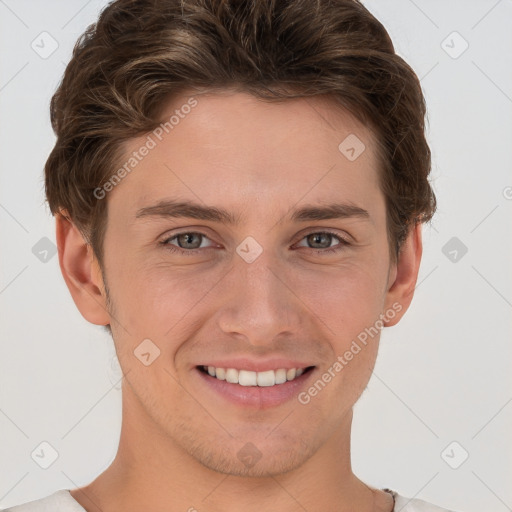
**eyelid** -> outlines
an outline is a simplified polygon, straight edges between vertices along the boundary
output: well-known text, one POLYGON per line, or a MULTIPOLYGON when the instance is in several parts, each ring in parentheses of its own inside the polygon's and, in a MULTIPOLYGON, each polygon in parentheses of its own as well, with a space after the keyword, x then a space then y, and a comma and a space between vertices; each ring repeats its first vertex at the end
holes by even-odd
MULTIPOLYGON (((348 242, 354 242, 354 238, 344 231, 342 234, 331 228, 313 227, 309 228, 299 236, 298 241, 302 240, 303 238, 312 234, 326 233, 331 235, 336 236, 348 242)), ((168 240, 184 234, 199 234, 207 238, 212 239, 209 235, 201 231, 205 229, 204 227, 198 228, 193 228, 193 227, 185 230, 174 233, 171 234, 167 233, 158 238, 162 241, 166 241, 168 240)))
POLYGON ((177 246, 175 247, 179 250, 182 250, 188 252, 192 252, 207 249, 214 246, 215 244, 209 235, 200 231, 198 231, 191 229, 183 230, 183 231, 171 234, 167 234, 162 237, 160 241, 161 244, 166 245, 169 241, 174 239, 182 235, 187 234, 192 234, 199 235, 203 237, 203 239, 208 239, 213 244, 209 246, 196 249, 183 249, 177 246))
POLYGON ((345 231, 339 231, 333 228, 325 228, 321 227, 314 227, 310 229, 308 228, 304 234, 301 234, 299 240, 301 240, 306 237, 312 234, 319 234, 323 233, 332 235, 348 243, 355 242, 355 239, 345 231))
MULTIPOLYGON (((168 235, 168 234, 164 235, 159 243, 164 247, 172 245, 172 249, 167 249, 173 251, 173 250, 184 253, 194 254, 215 247, 215 242, 206 234, 201 231, 191 228, 168 235), (194 234, 199 235, 211 241, 213 244, 206 247, 201 247, 194 249, 184 249, 173 244, 169 244, 170 241, 183 234, 194 234)), ((338 239, 339 243, 333 247, 323 248, 324 249, 306 248, 313 251, 324 252, 333 251, 335 247, 351 245, 354 241, 352 237, 346 233, 342 234, 329 228, 314 227, 303 233, 293 245, 296 245, 307 237, 313 234, 328 234, 338 239)))
MULTIPOLYGON (((316 251, 325 252, 331 249, 331 250, 338 246, 346 246, 352 244, 351 237, 342 235, 338 232, 327 229, 317 229, 312 231, 308 232, 300 237, 298 241, 293 245, 295 245, 303 240, 307 237, 313 234, 325 234, 330 235, 338 240, 339 243, 332 247, 325 248, 321 249, 310 248, 306 247, 307 248, 311 250, 316 251)), ((306 246, 302 246, 300 247, 304 247, 306 246)))

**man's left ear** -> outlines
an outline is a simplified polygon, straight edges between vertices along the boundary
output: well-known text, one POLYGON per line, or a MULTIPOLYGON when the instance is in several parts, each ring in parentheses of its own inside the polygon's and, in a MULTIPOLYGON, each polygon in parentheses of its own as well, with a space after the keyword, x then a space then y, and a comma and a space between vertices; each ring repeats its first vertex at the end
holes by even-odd
POLYGON ((396 264, 392 266, 389 276, 388 289, 385 301, 385 308, 383 321, 385 327, 396 325, 408 309, 413 297, 418 275, 422 254, 422 224, 418 222, 411 228, 398 256, 398 260, 396 264), (394 310, 395 316, 387 315, 386 311, 394 310))

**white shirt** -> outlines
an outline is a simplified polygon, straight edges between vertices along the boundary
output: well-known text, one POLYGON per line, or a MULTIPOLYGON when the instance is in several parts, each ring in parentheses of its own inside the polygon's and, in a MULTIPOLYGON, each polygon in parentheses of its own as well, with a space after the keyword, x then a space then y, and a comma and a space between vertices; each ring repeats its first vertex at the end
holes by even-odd
MULTIPOLYGON (((86 512, 84 508, 73 498, 68 489, 63 489, 57 491, 50 495, 36 500, 5 509, 1 509, 0 512, 86 512)), ((437 506, 418 499, 409 499, 400 495, 394 491, 387 491, 393 494, 395 501, 394 512, 454 512, 447 509, 443 508, 437 506)))

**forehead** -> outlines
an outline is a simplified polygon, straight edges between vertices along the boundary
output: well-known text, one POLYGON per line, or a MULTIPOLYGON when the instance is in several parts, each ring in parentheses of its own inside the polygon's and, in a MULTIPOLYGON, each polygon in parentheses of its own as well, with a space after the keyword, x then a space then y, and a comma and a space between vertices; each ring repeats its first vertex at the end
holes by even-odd
POLYGON ((266 102, 246 93, 225 91, 205 94, 184 94, 168 103, 162 110, 162 123, 155 131, 125 142, 122 163, 131 172, 110 192, 109 201, 121 201, 136 212, 151 199, 177 197, 215 205, 236 203, 245 207, 265 203, 270 210, 305 200, 310 203, 318 199, 325 203, 345 199, 351 202, 371 202, 379 191, 375 144, 372 132, 348 113, 326 98, 306 98, 288 99, 282 102, 266 102))

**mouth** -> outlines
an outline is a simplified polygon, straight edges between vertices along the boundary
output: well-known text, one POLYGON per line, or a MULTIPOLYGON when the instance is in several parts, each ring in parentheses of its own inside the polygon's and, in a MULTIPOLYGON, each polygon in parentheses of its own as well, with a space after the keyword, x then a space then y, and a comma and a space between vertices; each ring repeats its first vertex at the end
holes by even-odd
POLYGON ((315 372, 316 366, 311 366, 292 368, 277 368, 273 370, 253 371, 242 369, 198 365, 194 369, 195 380, 207 400, 216 403, 221 399, 220 407, 227 403, 238 407, 262 410, 281 405, 298 399, 299 394, 308 384, 315 372))
POLYGON ((302 375, 312 370, 315 366, 310 366, 302 368, 281 368, 274 370, 260 371, 260 372, 245 370, 241 370, 233 368, 219 368, 212 366, 199 365, 197 369, 207 375, 221 381, 225 381, 231 384, 237 384, 241 386, 248 387, 256 386, 261 387, 265 387, 278 386, 294 380, 298 378, 302 375))

